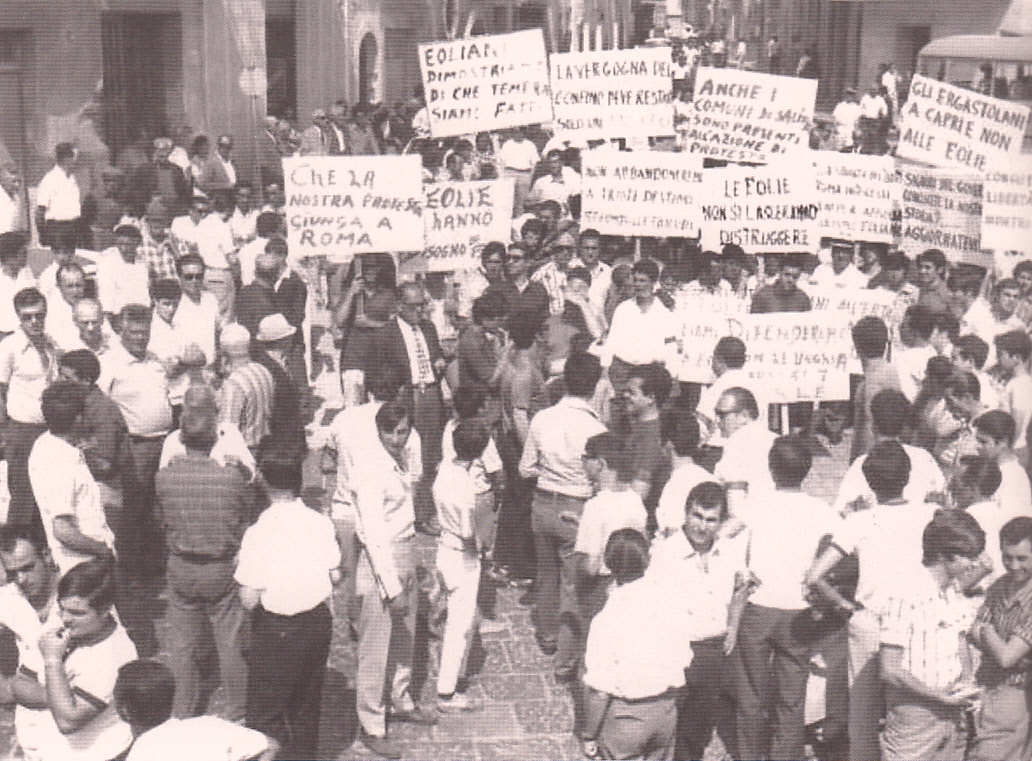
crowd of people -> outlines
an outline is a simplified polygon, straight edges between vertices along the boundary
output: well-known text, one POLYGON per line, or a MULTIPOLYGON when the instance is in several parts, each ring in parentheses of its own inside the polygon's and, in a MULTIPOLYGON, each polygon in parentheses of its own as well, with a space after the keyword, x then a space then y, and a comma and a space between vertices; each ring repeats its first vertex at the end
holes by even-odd
POLYGON ((244 173, 232 161, 232 136, 158 138, 106 173, 103 188, 84 195, 74 177, 76 150, 63 143, 40 185, 33 220, 54 260, 38 273, 27 266, 29 235, 0 231, 0 426, 10 499, 0 547, 8 582, 0 591, 0 703, 15 706, 16 738, 26 759, 95 761, 198 757, 314 759, 323 676, 335 623, 355 639, 358 740, 379 757, 399 758, 393 723, 434 724, 441 713, 478 711, 467 663, 473 639, 499 625, 481 593, 486 587, 517 586, 533 612, 537 643, 576 700, 574 731, 589 758, 699 759, 716 733, 731 759, 801 759, 808 744, 819 759, 1028 761, 1032 656, 1032 497, 1030 493, 1032 261, 1001 273, 951 263, 935 248, 912 259, 891 246, 826 239, 821 251, 755 256, 733 244, 706 252, 692 239, 627 239, 580 226, 579 147, 536 127, 443 140, 428 138, 422 105, 385 113, 337 102, 296 135, 276 119, 268 123, 276 155, 422 154, 425 182, 505 178, 515 187, 511 239, 485 243, 475 269, 401 277, 392 251, 357 256, 341 267, 295 258, 286 243, 283 188, 272 164, 244 173), (730 335, 715 341, 711 384, 681 377, 682 328, 708 298, 738 300, 752 314, 810 311, 816 299, 843 289, 892 292, 900 320, 862 317, 851 328, 859 366, 849 398, 780 404, 750 371, 749 345, 730 335), (420 599, 417 534, 436 542, 433 599, 435 705, 419 705, 411 685, 420 599), (328 423, 314 418, 313 370, 339 376, 340 408, 328 423), (318 461, 330 485, 321 498, 302 500, 304 465, 318 461), (317 341, 307 321, 314 292, 325 293, 328 329, 317 341), (160 635, 139 602, 160 595, 167 605, 160 635), (215 696, 203 669, 212 643, 217 663, 215 696), (94 267, 75 253, 86 244, 96 251, 94 267), (321 453, 308 445, 326 427, 321 453))

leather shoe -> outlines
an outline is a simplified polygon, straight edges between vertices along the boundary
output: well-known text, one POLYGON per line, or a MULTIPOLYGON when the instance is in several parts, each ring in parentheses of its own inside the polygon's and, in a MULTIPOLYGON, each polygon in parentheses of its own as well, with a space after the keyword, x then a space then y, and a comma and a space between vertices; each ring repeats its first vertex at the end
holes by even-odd
POLYGON ((385 737, 381 737, 368 734, 364 730, 360 730, 358 739, 366 748, 374 754, 389 759, 400 759, 402 755, 400 749, 385 737))
POLYGON ((417 706, 411 709, 403 710, 394 709, 391 713, 391 718, 397 721, 423 725, 435 725, 438 721, 438 717, 436 713, 421 707, 417 706))

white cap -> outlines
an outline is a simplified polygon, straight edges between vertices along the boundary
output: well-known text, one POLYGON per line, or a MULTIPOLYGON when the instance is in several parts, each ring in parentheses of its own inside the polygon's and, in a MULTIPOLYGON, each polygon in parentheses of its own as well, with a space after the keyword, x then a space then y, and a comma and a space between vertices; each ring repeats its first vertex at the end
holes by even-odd
POLYGON ((296 332, 296 328, 289 323, 283 314, 277 312, 266 316, 261 321, 259 325, 256 340, 260 342, 266 342, 277 341, 292 335, 296 332))

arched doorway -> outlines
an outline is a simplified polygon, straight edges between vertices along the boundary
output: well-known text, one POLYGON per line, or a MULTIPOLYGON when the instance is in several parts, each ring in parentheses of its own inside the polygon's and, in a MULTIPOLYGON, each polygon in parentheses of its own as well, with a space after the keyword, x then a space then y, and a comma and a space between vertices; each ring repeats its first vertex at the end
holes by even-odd
POLYGON ((359 52, 359 67, 358 102, 362 104, 373 103, 377 101, 377 89, 378 73, 377 69, 378 47, 377 39, 372 32, 367 32, 361 41, 359 52))

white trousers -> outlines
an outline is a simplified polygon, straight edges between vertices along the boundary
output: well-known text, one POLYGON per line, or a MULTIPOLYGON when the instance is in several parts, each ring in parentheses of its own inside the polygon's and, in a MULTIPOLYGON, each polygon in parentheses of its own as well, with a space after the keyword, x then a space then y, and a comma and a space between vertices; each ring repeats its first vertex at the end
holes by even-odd
POLYGON ((447 602, 447 618, 441 646, 440 662, 437 683, 438 694, 450 694, 455 691, 458 680, 465 668, 475 624, 478 592, 481 569, 480 558, 475 554, 439 544, 437 552, 437 568, 443 583, 443 589, 447 602))

